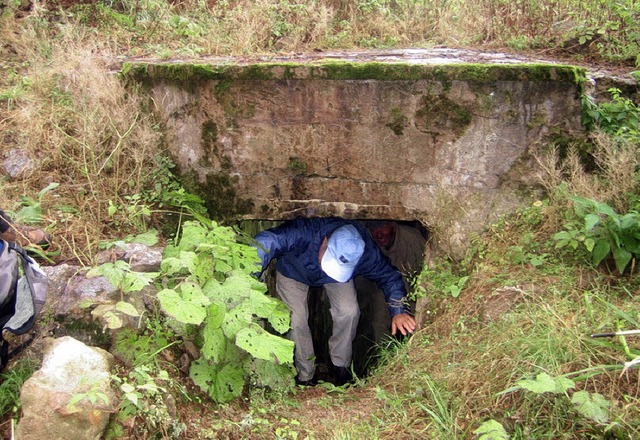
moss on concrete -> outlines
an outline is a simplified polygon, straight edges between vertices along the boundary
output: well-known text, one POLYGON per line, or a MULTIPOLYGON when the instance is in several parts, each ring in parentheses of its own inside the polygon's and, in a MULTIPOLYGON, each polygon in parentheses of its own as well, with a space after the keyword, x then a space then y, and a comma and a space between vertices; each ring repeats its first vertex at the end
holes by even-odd
POLYGON ((227 174, 221 173, 212 173, 207 175, 206 182, 203 188, 205 194, 201 195, 205 201, 205 205, 211 217, 220 220, 232 219, 252 211, 254 204, 250 198, 244 199, 237 197, 235 186, 237 180, 227 174))
POLYGON ((501 81, 552 81, 569 82, 580 86, 586 79, 584 68, 565 65, 537 64, 461 64, 429 65, 408 63, 350 62, 332 60, 310 63, 259 63, 247 65, 223 65, 188 63, 148 62, 126 62, 120 72, 121 76, 139 81, 167 80, 179 82, 215 80, 225 81, 232 80, 244 81, 251 80, 312 79, 337 80, 378 80, 389 81, 412 80, 430 80, 448 83, 452 81, 470 81, 486 83, 501 81))
POLYGON ((288 168, 295 176, 304 176, 307 172, 307 164, 303 161, 302 161, 297 157, 289 157, 288 168))
POLYGON ((473 118, 473 112, 469 109, 451 100, 445 94, 433 97, 424 97, 421 101, 420 105, 415 114, 414 119, 419 129, 430 132, 439 133, 453 132, 458 137, 462 134, 471 123, 473 118))
POLYGON ((393 108, 391 111, 390 120, 385 126, 389 127, 394 133, 399 136, 404 134, 404 130, 408 123, 408 117, 403 113, 401 109, 397 108, 393 108))
POLYGON ((202 130, 201 137, 202 145, 205 150, 212 151, 215 153, 217 152, 216 144, 218 136, 218 128, 216 123, 211 120, 206 120, 202 125, 202 130))

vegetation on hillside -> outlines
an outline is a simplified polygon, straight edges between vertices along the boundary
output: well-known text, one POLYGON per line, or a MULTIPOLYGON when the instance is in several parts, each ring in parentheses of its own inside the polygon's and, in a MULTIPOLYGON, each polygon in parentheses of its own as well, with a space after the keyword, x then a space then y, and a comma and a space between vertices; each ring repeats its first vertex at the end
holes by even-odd
MULTIPOLYGON (((539 160, 546 172, 542 179, 547 197, 489 227, 486 234, 477 237, 464 261, 437 260, 421 274, 417 294, 429 299, 425 325, 407 342, 390 341, 378 370, 349 389, 327 386, 290 392, 291 371, 267 372, 262 353, 245 342, 262 336, 245 313, 234 315, 246 331, 239 337, 235 321, 224 327, 212 312, 200 321, 190 321, 211 305, 201 291, 235 283, 247 289, 244 310, 260 299, 244 262, 218 261, 208 253, 218 245, 242 254, 243 238, 206 219, 200 199, 186 192, 171 174, 172 164, 163 153, 162 131, 134 90, 125 88, 113 73, 122 57, 172 58, 217 55, 250 56, 339 49, 448 46, 523 51, 638 68, 640 5, 632 0, 477 1, 357 0, 162 1, 34 2, 7 0, 0 4, 0 128, 3 154, 22 149, 37 163, 28 173, 1 182, 2 207, 23 223, 43 225, 56 236, 56 245, 40 255, 53 262, 70 261, 90 267, 103 244, 158 228, 170 245, 162 270, 166 289, 160 297, 163 313, 152 316, 143 332, 120 332, 116 349, 132 357, 114 377, 123 399, 109 434, 111 438, 480 438, 485 439, 636 438, 640 435, 639 374, 632 364, 639 354, 638 340, 630 337, 592 338, 590 334, 639 328, 637 263, 640 254, 639 111, 637 105, 613 89, 610 102, 596 103, 584 97, 585 124, 591 131, 587 140, 550 146, 539 160), (201 377, 208 368, 185 374, 175 367, 175 351, 184 339, 196 341, 202 350, 198 365, 225 359, 230 386, 201 377), (206 240, 173 241, 185 220, 199 220, 186 226, 195 230, 207 225, 206 240), (195 316, 179 314, 191 299, 195 316), (175 396, 175 408, 164 396, 175 396)), ((18 415, 17 390, 34 366, 26 362, 3 376, 3 414, 18 415)), ((120 275, 128 268, 114 267, 101 269, 120 275)))

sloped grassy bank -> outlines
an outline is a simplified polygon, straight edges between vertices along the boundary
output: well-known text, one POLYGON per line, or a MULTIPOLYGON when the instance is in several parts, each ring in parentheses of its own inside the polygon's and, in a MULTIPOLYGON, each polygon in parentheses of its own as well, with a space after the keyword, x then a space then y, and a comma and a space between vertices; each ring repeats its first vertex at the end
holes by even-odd
MULTIPOLYGON (((414 335, 403 342, 389 341, 381 364, 371 377, 359 379, 354 386, 344 389, 329 384, 283 391, 249 387, 242 397, 221 405, 212 404, 197 389, 188 388, 191 399, 178 399, 179 418, 188 438, 304 438, 331 439, 348 438, 521 439, 580 439, 601 438, 634 439, 640 432, 638 368, 625 368, 625 364, 640 354, 640 344, 632 338, 591 338, 592 333, 638 328, 640 321, 635 295, 640 285, 632 270, 620 274, 603 266, 594 269, 579 248, 569 250, 558 248, 557 223, 565 221, 563 212, 549 200, 540 201, 491 227, 485 236, 479 237, 467 260, 455 264, 441 259, 422 273, 421 292, 430 298, 427 323, 414 335)), ((155 432, 150 426, 137 425, 137 434, 155 432)), ((137 420, 144 421, 144 411, 137 412, 137 420)))

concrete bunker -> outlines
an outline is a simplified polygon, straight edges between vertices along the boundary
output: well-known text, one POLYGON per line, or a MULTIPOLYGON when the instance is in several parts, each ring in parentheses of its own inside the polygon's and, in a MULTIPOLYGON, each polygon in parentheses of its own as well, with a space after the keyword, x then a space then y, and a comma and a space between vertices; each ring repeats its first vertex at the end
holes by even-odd
POLYGON ((120 75, 141 85, 162 125, 167 147, 187 188, 203 196, 214 219, 261 219, 280 220, 297 217, 330 216, 365 219, 387 218, 405 221, 417 219, 435 230, 432 242, 435 252, 459 257, 467 246, 468 237, 505 214, 540 197, 536 156, 557 139, 570 139, 582 135, 580 96, 586 72, 578 67, 497 58, 480 64, 443 60, 441 53, 414 50, 359 59, 329 57, 258 60, 219 59, 195 63, 177 62, 125 62, 120 75))
POLYGON ((580 96, 586 76, 583 68, 547 63, 533 63, 504 56, 473 63, 449 59, 436 50, 411 50, 357 57, 321 55, 299 59, 295 57, 263 60, 215 59, 197 62, 128 62, 123 65, 121 76, 142 86, 165 134, 166 145, 187 188, 205 198, 212 217, 226 221, 268 220, 280 221, 297 217, 322 217, 337 216, 365 221, 384 219, 418 223, 430 229, 429 253, 462 256, 471 236, 502 216, 541 197, 537 156, 558 139, 566 140, 582 136, 580 96))

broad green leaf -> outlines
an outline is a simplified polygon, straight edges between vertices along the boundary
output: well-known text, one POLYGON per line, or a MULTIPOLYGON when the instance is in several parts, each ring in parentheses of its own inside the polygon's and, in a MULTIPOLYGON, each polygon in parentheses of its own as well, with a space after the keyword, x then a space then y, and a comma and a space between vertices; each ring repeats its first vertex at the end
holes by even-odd
POLYGON ((248 352, 254 357, 279 364, 286 363, 293 363, 293 354, 294 342, 289 340, 269 333, 256 324, 252 324, 250 327, 246 327, 239 330, 236 336, 236 345, 248 352))
POLYGON ((223 332, 220 328, 213 328, 209 326, 205 326, 204 331, 203 329, 204 344, 202 348, 202 353, 205 358, 210 359, 217 363, 221 362, 224 359, 225 355, 227 340, 223 332))
POLYGON ((215 259, 212 255, 206 254, 199 254, 195 260, 190 272, 194 277, 199 284, 204 285, 206 281, 213 277, 215 269, 216 263, 215 259))
POLYGON ((137 309, 130 303, 123 301, 118 301, 120 302, 116 303, 115 308, 117 311, 129 316, 136 317, 140 315, 137 309))
POLYGON ((201 290, 192 285, 190 287, 183 284, 179 286, 180 288, 180 293, 175 290, 169 289, 165 289, 159 292, 157 297, 160 302, 161 308, 170 316, 183 323, 198 325, 202 323, 206 316, 206 310, 205 306, 209 303, 208 298, 202 294, 201 290))
POLYGON ((132 240, 132 242, 137 243, 143 244, 147 246, 154 246, 159 242, 158 236, 158 232, 155 228, 145 232, 141 234, 135 236, 132 240))
POLYGON ((568 240, 572 238, 571 234, 569 232, 565 231, 561 231, 556 233, 555 233, 553 237, 556 240, 568 240))
POLYGON ((587 238, 584 240, 584 244, 588 252, 592 252, 595 245, 595 240, 591 238, 587 238))
POLYGON ((122 383, 124 384, 120 385, 120 390, 125 393, 129 393, 135 391, 135 387, 132 385, 128 383, 122 383))
POLYGON ((107 311, 102 317, 105 321, 108 328, 112 330, 116 330, 122 328, 123 326, 123 322, 121 318, 112 311, 107 311))
POLYGON ((293 364, 277 364, 273 362, 255 358, 247 358, 245 370, 252 372, 252 381, 258 387, 268 387, 272 389, 284 390, 289 389, 293 386, 296 372, 293 364))
POLYGON ((606 424, 609 420, 610 411, 612 404, 599 393, 590 393, 586 391, 579 391, 574 393, 571 400, 573 404, 577 406, 577 411, 584 416, 600 424, 606 424))
POLYGON ((619 216, 612 207, 605 203, 597 203, 597 210, 601 213, 606 215, 612 218, 618 218, 619 216))
POLYGON ((179 274, 184 272, 193 273, 196 265, 197 256, 194 252, 180 251, 177 257, 165 257, 161 263, 161 270, 168 275, 172 275, 179 274))
POLYGON ((621 273, 623 273, 625 269, 631 260, 633 256, 630 252, 622 248, 618 248, 613 250, 613 254, 617 269, 621 273))
POLYGON ((221 327, 227 337, 232 340, 236 337, 236 335, 240 330, 249 326, 252 322, 252 315, 249 303, 247 302, 243 302, 226 313, 221 327))
POLYGON ((273 328, 278 332, 282 334, 288 331, 290 327, 290 316, 291 312, 284 302, 276 298, 271 297, 264 293, 252 290, 250 296, 250 300, 251 310, 253 314, 259 317, 267 319, 273 328))
POLYGON ((628 213, 620 218, 620 227, 624 230, 628 230, 637 229, 640 222, 640 216, 636 213, 628 213))
POLYGON ((473 432, 477 436, 478 436, 477 440, 509 440, 509 436, 502 424, 493 419, 483 422, 480 427, 473 432))
POLYGON ((114 306, 115 305, 109 304, 100 304, 91 311, 92 316, 97 317, 103 317, 106 312, 113 310, 114 306))
POLYGON ((138 399, 139 397, 137 393, 133 392, 131 393, 126 393, 126 398, 136 406, 138 406, 138 399))
POLYGON ((189 221, 184 224, 181 237, 178 246, 181 250, 188 251, 194 251, 201 244, 207 242, 207 228, 199 223, 197 222, 189 221))
POLYGON ((198 359, 191 363, 190 372, 190 376, 194 383, 210 396, 213 400, 219 403, 225 403, 241 395, 244 385, 244 371, 241 365, 233 363, 220 366, 202 359, 198 359))
POLYGON ((226 262, 220 259, 218 259, 217 261, 216 259, 215 270, 217 271, 225 274, 233 270, 232 266, 226 262))
POLYGON ((140 272, 128 271, 124 273, 119 286, 123 292, 138 292, 151 283, 159 274, 158 272, 140 272))
POLYGON ((204 295, 200 286, 192 282, 184 282, 178 286, 180 292, 183 298, 191 303, 200 305, 207 306, 211 304, 209 298, 204 295))
POLYGON ((592 264, 597 267, 601 262, 603 260, 609 255, 610 251, 610 246, 608 240, 601 239, 596 241, 592 253, 592 264))
POLYGON ((541 373, 537 375, 535 380, 529 380, 527 379, 516 382, 516 385, 520 387, 528 390, 537 394, 542 394, 546 392, 557 393, 563 393, 567 390, 575 386, 575 382, 563 376, 559 376, 554 378, 545 373, 541 373))
POLYGON ((600 221, 600 216, 596 214, 587 214, 584 218, 584 228, 588 231, 592 230, 600 221))
POLYGON ((252 281, 250 275, 242 274, 233 274, 221 284, 214 279, 210 279, 203 287, 204 293, 211 299, 223 302, 228 309, 235 307, 250 296, 252 289, 252 281))
POLYGON ((213 387, 210 389, 209 394, 217 403, 224 403, 233 400, 241 395, 244 387, 244 371, 241 365, 233 364, 225 364, 215 377, 213 387))
POLYGON ((225 316, 226 309, 222 303, 216 302, 212 302, 207 309, 206 325, 212 328, 220 328, 225 316))
POLYGON ((113 263, 111 262, 102 264, 89 270, 86 275, 87 278, 94 278, 100 276, 104 276, 114 287, 118 288, 126 271, 130 270, 130 266, 124 261, 119 260, 113 263))
POLYGON ((190 366, 189 376, 199 388, 206 393, 208 393, 214 382, 217 371, 217 367, 205 359, 200 358, 193 361, 190 366))

